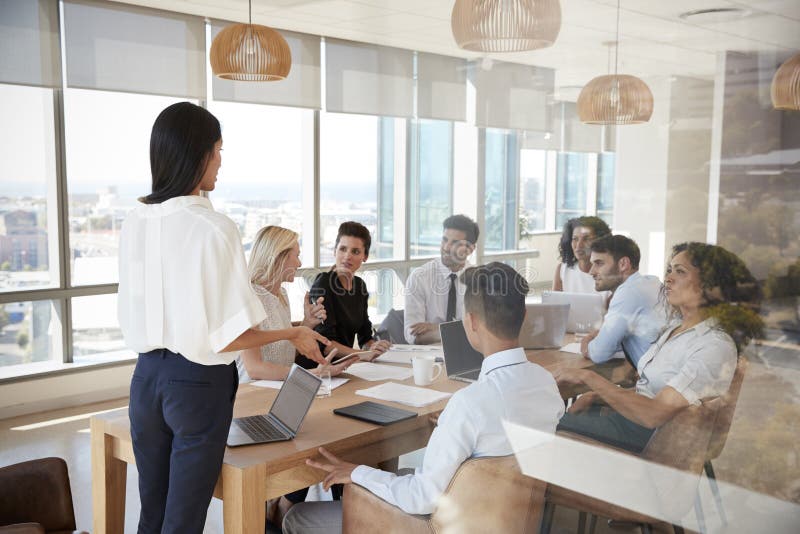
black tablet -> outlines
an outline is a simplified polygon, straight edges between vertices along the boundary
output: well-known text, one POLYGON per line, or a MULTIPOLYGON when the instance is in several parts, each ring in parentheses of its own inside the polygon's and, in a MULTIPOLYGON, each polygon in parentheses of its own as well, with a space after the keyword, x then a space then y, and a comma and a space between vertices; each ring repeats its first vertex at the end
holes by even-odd
POLYGON ((333 409, 335 414, 381 425, 386 425, 412 418, 417 417, 418 413, 410 411, 392 407, 370 401, 366 401, 354 405, 333 409))

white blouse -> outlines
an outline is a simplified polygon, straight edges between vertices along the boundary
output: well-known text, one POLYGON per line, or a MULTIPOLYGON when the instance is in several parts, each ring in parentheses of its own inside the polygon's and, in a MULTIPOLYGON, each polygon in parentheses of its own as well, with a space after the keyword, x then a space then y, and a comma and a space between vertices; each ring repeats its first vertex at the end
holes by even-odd
MULTIPOLYGON (((260 286, 252 285, 253 290, 261 302, 267 316, 258 326, 258 330, 275 330, 291 328, 291 314, 286 291, 282 286, 280 290, 283 300, 260 286)), ((290 341, 282 340, 260 346, 261 361, 269 362, 289 367, 295 362, 295 348, 290 341)), ((236 360, 240 383, 250 382, 252 379, 248 374, 244 365, 241 353, 236 360)))
POLYGON ((576 263, 571 267, 567 267, 566 263, 560 263, 560 274, 562 282, 562 287, 564 292, 575 293, 597 293, 602 294, 605 302, 610 294, 610 291, 596 291, 593 277, 588 273, 583 272, 576 263))
POLYGON ((734 342, 728 334, 716 327, 713 319, 708 319, 669 339, 669 335, 677 326, 669 327, 641 358, 638 363, 639 380, 636 386, 636 392, 653 399, 665 386, 670 386, 683 396, 690 404, 699 404, 701 400, 724 395, 730 386, 737 363, 737 350, 734 342))
POLYGON ((251 289, 239 233, 235 224, 227 217, 214 211, 209 199, 199 196, 184 196, 170 199, 159 204, 142 205, 128 215, 121 230, 119 254, 119 292, 118 305, 119 321, 127 346, 140 354, 163 347, 193 362, 205 365, 229 364, 236 358, 237 352, 219 353, 246 330, 261 322, 265 316, 263 307, 251 289))

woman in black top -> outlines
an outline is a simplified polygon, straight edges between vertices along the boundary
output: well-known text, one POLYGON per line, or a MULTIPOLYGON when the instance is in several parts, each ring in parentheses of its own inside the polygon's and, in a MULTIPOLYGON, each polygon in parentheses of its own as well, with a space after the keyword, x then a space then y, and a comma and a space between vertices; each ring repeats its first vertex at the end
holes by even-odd
POLYGON ((376 341, 372 335, 372 325, 367 312, 369 295, 364 280, 354 274, 367 259, 371 242, 369 230, 358 222, 343 222, 339 228, 335 245, 335 264, 332 270, 318 275, 313 284, 310 293, 315 298, 322 296, 327 316, 326 320, 314 329, 332 342, 323 350, 327 353, 336 348, 339 355, 347 355, 357 350, 352 348, 356 336, 361 350, 370 352, 359 356, 363 360, 370 361, 386 351, 391 344, 387 341, 376 341))

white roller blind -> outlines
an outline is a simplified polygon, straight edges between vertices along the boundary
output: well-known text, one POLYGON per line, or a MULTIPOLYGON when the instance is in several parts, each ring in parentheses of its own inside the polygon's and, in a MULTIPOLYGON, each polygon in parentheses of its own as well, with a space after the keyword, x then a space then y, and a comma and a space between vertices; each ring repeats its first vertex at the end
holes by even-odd
POLYGON ((549 131, 551 120, 548 105, 548 95, 553 93, 553 71, 549 69, 511 63, 493 61, 490 68, 484 68, 482 61, 472 63, 470 70, 471 78, 476 90, 476 126, 483 127, 544 131, 549 131))
POLYGON ((204 20, 199 17, 110 2, 103 3, 71 0, 64 4, 67 82, 70 87, 180 96, 200 99, 205 98, 205 39, 204 20))
POLYGON ((577 113, 577 104, 570 102, 564 102, 564 118, 566 122, 565 135, 565 150, 572 152, 600 152, 603 150, 602 143, 602 136, 603 126, 599 125, 584 124, 580 120, 577 113))
POLYGON ((326 73, 326 111, 400 117, 411 117, 413 113, 413 53, 409 50, 331 39, 326 39, 325 49, 326 73))
POLYGON ((423 118, 457 121, 466 121, 466 79, 467 61, 464 59, 420 52, 417 57, 418 117, 423 118))
MULTIPOLYGON (((289 106, 319 109, 321 105, 320 44, 320 37, 282 30, 278 30, 286 40, 291 50, 292 61, 290 73, 285 80, 273 82, 245 82, 222 79, 214 76, 212 83, 213 96, 214 100, 289 106)), ((216 20, 211 22, 212 40, 225 27, 234 23, 216 20)))
POLYGON ((56 87, 61 85, 61 79, 58 18, 58 5, 56 0, 0 0, 0 83, 22 84, 46 87, 56 87))

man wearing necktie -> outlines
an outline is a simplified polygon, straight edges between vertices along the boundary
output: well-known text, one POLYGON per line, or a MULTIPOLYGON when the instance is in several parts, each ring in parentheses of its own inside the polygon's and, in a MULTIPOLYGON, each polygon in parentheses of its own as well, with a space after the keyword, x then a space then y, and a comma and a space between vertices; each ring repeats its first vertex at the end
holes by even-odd
POLYGON ((404 323, 405 338, 411 343, 420 344, 428 344, 440 341, 438 324, 461 319, 463 306, 464 286, 459 280, 461 273, 469 266, 467 260, 475 249, 479 233, 478 225, 466 215, 452 215, 443 222, 443 233, 439 258, 430 261, 412 272, 406 284, 404 323))

